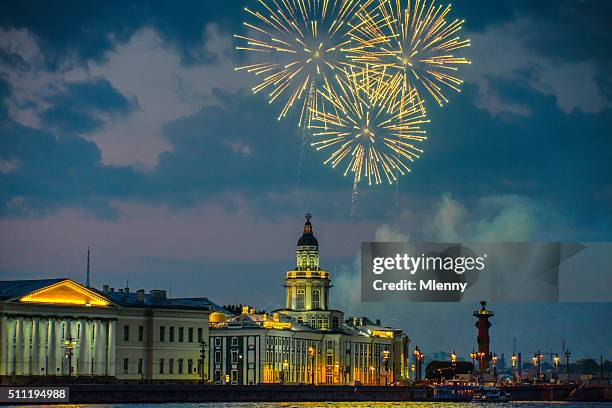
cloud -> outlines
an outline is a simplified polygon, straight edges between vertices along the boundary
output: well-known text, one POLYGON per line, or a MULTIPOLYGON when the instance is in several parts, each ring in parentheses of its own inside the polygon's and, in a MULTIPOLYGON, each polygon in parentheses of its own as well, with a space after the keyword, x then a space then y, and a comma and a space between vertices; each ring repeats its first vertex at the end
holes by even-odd
POLYGON ((485 109, 494 115, 504 112, 509 112, 521 115, 531 114, 533 109, 528 100, 509 100, 506 95, 497 91, 490 81, 500 79, 525 85, 546 95, 553 95, 561 109, 567 113, 577 109, 591 113, 596 113, 612 107, 612 101, 600 87, 600 64, 596 56, 579 59, 575 58, 561 58, 551 52, 543 55, 542 44, 536 45, 534 41, 541 33, 552 32, 558 33, 564 31, 550 23, 538 21, 530 17, 522 17, 501 24, 489 26, 484 31, 471 33, 472 46, 467 52, 473 61, 472 65, 465 69, 465 81, 478 85, 479 94, 475 104, 479 107, 485 109))
POLYGON ((538 235, 539 231, 546 231, 550 234, 552 230, 559 231, 562 227, 563 221, 548 209, 544 208, 535 201, 526 197, 515 195, 500 195, 483 197, 476 201, 471 212, 467 210, 464 204, 455 199, 449 194, 445 194, 439 202, 437 211, 431 224, 431 232, 436 239, 445 242, 467 241, 480 242, 520 242, 543 237, 538 235))

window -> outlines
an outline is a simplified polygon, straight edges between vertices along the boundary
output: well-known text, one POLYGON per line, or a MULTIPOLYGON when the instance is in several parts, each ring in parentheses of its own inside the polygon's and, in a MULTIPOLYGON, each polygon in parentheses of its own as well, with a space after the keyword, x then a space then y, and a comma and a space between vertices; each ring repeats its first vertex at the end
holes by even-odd
POLYGON ((159 374, 164 374, 164 359, 160 359, 159 362, 159 374))
POLYGON ((303 289, 299 289, 297 292, 296 305, 296 309, 304 309, 304 305, 305 293, 303 289))
POLYGON ((169 330, 169 342, 174 342, 174 335, 175 329, 174 327, 170 327, 169 330))
POLYGON ((164 342, 165 340, 165 326, 160 326, 160 342, 164 342))
POLYGON ((231 383, 233 384, 237 384, 237 380, 238 374, 237 370, 232 370, 231 373, 231 383))
POLYGON ((191 326, 189 329, 188 327, 188 342, 192 343, 193 342, 193 338, 194 330, 191 326))
POLYGON ((198 342, 202 342, 203 338, 203 330, 202 328, 198 328, 198 342))
POLYGON ((221 351, 216 351, 215 354, 215 363, 221 363, 221 351))
POLYGON ((79 322, 77 325, 77 340, 81 339, 80 338, 80 336, 81 326, 79 322))
POLYGON ((312 292, 312 308, 315 309, 319 309, 320 307, 320 292, 318 289, 314 289, 312 292))
POLYGON ((332 349, 333 347, 333 342, 332 340, 328 340, 327 343, 327 347, 328 349, 332 349))
POLYGON ((193 372, 193 359, 188 359, 187 368, 188 374, 194 373, 193 372))
POLYGON ((173 374, 174 372, 174 359, 169 359, 168 362, 168 372, 169 374, 173 374))
POLYGON ((183 361, 185 360, 181 359, 178 359, 178 374, 183 374, 183 361))
POLYGON ((129 359, 125 358, 123 361, 123 372, 124 374, 128 374, 129 370, 129 359))
POLYGON ((124 341, 129 341, 130 328, 129 325, 124 325, 124 341))
POLYGON ((139 326, 138 338, 139 339, 137 340, 142 342, 144 338, 144 326, 140 325, 142 326, 139 326))
POLYGON ((231 360, 232 364, 234 364, 238 363, 238 357, 239 355, 237 350, 232 350, 231 353, 231 360))
POLYGON ((216 347, 220 347, 221 345, 221 339, 222 338, 219 337, 215 338, 215 345, 216 347))
POLYGON ((178 341, 182 343, 184 340, 184 329, 183 327, 179 327, 178 330, 178 341))
POLYGON ((332 319, 332 327, 337 328, 339 325, 339 320, 337 316, 334 316, 332 319))
POLYGON ((232 346, 238 346, 238 338, 236 337, 232 337, 231 343, 232 341, 232 346))
POLYGON ((142 358, 138 360, 138 374, 143 374, 143 360, 142 358))

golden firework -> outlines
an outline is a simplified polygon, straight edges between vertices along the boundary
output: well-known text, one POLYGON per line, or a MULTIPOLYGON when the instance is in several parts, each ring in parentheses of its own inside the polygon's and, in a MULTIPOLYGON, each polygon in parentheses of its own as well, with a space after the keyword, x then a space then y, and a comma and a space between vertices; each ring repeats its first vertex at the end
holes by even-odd
POLYGON ((314 141, 310 144, 318 150, 329 150, 330 154, 324 163, 331 164, 334 168, 340 165, 344 167, 344 175, 354 173, 354 187, 365 177, 370 184, 379 184, 385 179, 390 183, 411 170, 407 163, 419 158, 423 151, 419 146, 426 138, 426 132, 421 127, 426 122, 424 106, 416 91, 412 88, 404 89, 397 84, 398 78, 386 78, 382 72, 365 69, 359 72, 349 68, 345 75, 338 73, 333 84, 326 81, 319 92, 320 101, 312 114, 310 128, 314 141))
POLYGON ((369 11, 362 9, 356 13, 356 23, 352 24, 349 36, 355 41, 345 49, 353 62, 377 68, 384 67, 391 78, 399 77, 404 88, 412 87, 420 91, 423 87, 441 107, 448 102, 445 92, 448 88, 459 92, 463 81, 456 76, 460 65, 471 63, 466 57, 455 56, 454 53, 470 45, 470 39, 460 39, 459 33, 463 26, 464 20, 447 20, 451 10, 451 5, 443 6, 432 0, 377 0, 378 4, 369 11))
POLYGON ((245 8, 246 13, 253 22, 248 21, 244 23, 248 30, 248 35, 234 35, 239 43, 235 49, 249 52, 249 64, 235 68, 249 72, 261 78, 257 85, 252 88, 253 93, 266 92, 269 102, 282 101, 282 106, 278 119, 284 118, 293 106, 300 105, 299 125, 302 126, 309 117, 309 113, 316 109, 316 93, 320 83, 330 76, 346 61, 341 51, 351 40, 347 33, 349 29, 348 21, 355 16, 357 10, 373 2, 375 0, 257 0, 255 9, 245 8))

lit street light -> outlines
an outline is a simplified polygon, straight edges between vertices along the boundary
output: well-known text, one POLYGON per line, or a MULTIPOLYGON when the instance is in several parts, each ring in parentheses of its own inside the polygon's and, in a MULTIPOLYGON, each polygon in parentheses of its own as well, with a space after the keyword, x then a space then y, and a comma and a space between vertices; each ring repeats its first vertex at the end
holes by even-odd
POLYGON ((385 375, 385 386, 389 385, 388 384, 388 373, 389 365, 388 367, 389 362, 390 354, 389 350, 384 350, 383 352, 383 356, 385 375))
POLYGON ((311 375, 311 382, 313 386, 315 382, 315 351, 314 347, 310 346, 308 349, 308 353, 311 359, 312 368, 311 375))

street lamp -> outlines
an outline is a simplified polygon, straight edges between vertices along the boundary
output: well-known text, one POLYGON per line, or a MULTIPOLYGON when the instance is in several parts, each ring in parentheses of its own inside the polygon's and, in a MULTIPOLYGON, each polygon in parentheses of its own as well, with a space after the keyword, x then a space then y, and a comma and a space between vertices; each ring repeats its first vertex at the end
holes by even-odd
POLYGON ((71 378, 73 371, 73 359, 74 349, 76 345, 77 341, 72 337, 69 336, 64 343, 66 350, 66 358, 68 358, 69 362, 69 375, 71 378))
POLYGON ((457 356, 454 349, 450 356, 452 369, 453 378, 454 378, 456 369, 457 357, 457 356))
POLYGON ((421 377, 422 363, 424 356, 420 349, 416 346, 415 345, 415 350, 414 352, 416 365, 417 367, 417 372, 416 377, 417 381, 420 381, 421 377))
POLYGON ((472 361, 473 366, 473 370, 472 374, 474 375, 476 370, 476 363, 475 362, 478 357, 478 355, 473 349, 471 353, 470 352, 470 357, 472 361))
POLYGON ((570 359, 571 353, 568 348, 565 353, 566 361, 567 379, 568 384, 570 381, 570 359))
POLYGON ((311 382, 313 386, 315 382, 315 355, 316 351, 314 347, 310 346, 308 349, 308 353, 311 359, 311 365, 312 369, 311 374, 311 382))
POLYGON ((390 354, 389 350, 384 350, 383 353, 383 357, 385 373, 385 386, 389 385, 388 384, 388 366, 390 355, 390 354))
POLYGON ((285 381, 287 376, 288 376, 288 369, 289 365, 287 360, 284 360, 283 363, 283 379, 282 383, 284 384, 285 381))
POLYGON ((512 368, 513 382, 515 381, 516 373, 516 371, 517 357, 515 353, 513 353, 511 359, 512 364, 512 368))
POLYGON ((494 354, 492 358, 492 361, 494 372, 495 377, 497 374, 496 365, 497 367, 497 359, 498 359, 495 353, 494 354))
POLYGON ((554 357, 554 361, 556 374, 556 378, 558 381, 559 377, 559 356, 557 352, 554 357))

